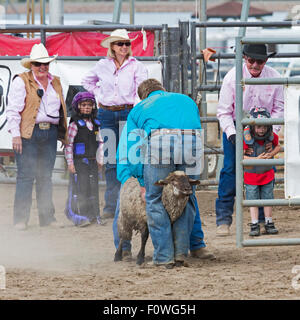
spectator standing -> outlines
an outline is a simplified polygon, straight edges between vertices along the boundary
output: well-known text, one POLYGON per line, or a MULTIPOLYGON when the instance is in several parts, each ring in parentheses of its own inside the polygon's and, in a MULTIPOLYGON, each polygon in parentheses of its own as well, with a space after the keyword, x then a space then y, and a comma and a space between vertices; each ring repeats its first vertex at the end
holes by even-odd
MULTIPOLYGON (((226 236, 230 234, 230 227, 232 223, 232 217, 235 197, 236 185, 236 181, 235 168, 236 164, 235 141, 236 134, 235 123, 235 75, 236 71, 234 67, 228 72, 223 81, 220 93, 220 97, 217 109, 217 115, 223 134, 224 164, 220 174, 218 193, 218 197, 216 200, 216 214, 217 236, 226 236)), ((282 118, 284 113, 284 98, 282 85, 263 85, 259 86, 251 85, 246 85, 243 92, 243 110, 247 113, 254 107, 263 107, 269 112, 272 118, 282 118)), ((243 73, 243 78, 277 78, 281 76, 276 70, 266 65, 268 58, 274 54, 267 54, 266 44, 246 44, 243 49, 244 58, 243 73)), ((274 126, 274 132, 278 133, 281 126, 274 126)), ((272 149, 272 144, 266 146, 268 152, 272 149)), ((264 218, 260 217, 260 221, 264 222, 264 218)))
POLYGON ((104 48, 108 48, 107 54, 107 58, 99 61, 97 63, 82 80, 82 84, 86 90, 94 94, 98 102, 99 109, 97 118, 99 119, 103 138, 105 145, 105 157, 107 160, 105 164, 105 177, 106 181, 105 204, 103 211, 103 218, 113 218, 115 213, 120 184, 116 176, 116 152, 119 140, 119 135, 122 130, 122 126, 132 108, 138 101, 137 89, 140 83, 147 78, 147 70, 144 65, 132 56, 131 44, 134 39, 130 39, 126 29, 116 29, 106 38, 100 43, 104 48))
POLYGON ((61 85, 59 78, 49 73, 49 64, 56 59, 56 55, 50 58, 46 49, 43 44, 35 44, 31 50, 30 57, 21 60, 21 65, 29 70, 18 75, 13 81, 8 97, 8 105, 6 111, 8 123, 8 129, 12 136, 12 144, 16 159, 17 167, 16 190, 14 204, 14 224, 16 229, 21 230, 25 230, 28 224, 32 200, 32 192, 34 180, 36 183, 36 195, 40 226, 57 226, 59 225, 54 216, 55 211, 52 199, 52 173, 56 157, 57 145, 57 140, 60 140, 64 145, 67 141, 67 135, 66 108, 61 85))

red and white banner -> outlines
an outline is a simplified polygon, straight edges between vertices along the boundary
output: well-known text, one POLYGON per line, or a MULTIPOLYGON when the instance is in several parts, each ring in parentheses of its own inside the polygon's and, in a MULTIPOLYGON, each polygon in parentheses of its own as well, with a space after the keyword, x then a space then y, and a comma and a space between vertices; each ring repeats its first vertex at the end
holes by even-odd
MULTIPOLYGON (((60 33, 46 37, 46 45, 49 55, 59 54, 57 56, 106 56, 107 50, 100 45, 100 42, 105 38, 109 36, 98 32, 70 32, 66 33, 60 33)), ((7 35, 0 35, 0 56, 26 56, 30 55, 31 48, 36 43, 40 43, 40 39, 30 39, 7 35)), ((145 36, 147 45, 143 48, 144 41, 142 32, 130 32, 128 37, 133 38, 137 37, 132 43, 133 56, 153 56, 154 52, 154 40, 155 36, 153 32, 147 31, 145 36)))

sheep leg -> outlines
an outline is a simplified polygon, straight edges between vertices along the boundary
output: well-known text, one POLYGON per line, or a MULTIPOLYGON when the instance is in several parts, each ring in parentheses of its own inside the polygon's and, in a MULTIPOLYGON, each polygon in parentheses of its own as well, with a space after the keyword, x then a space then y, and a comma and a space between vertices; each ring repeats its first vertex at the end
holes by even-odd
POLYGON ((114 260, 115 262, 123 260, 122 259, 122 253, 123 249, 122 248, 123 244, 123 240, 121 238, 119 244, 118 248, 115 253, 114 260))
POLYGON ((137 256, 137 259, 136 264, 141 265, 145 260, 145 247, 149 236, 149 232, 148 228, 145 228, 143 232, 141 234, 141 247, 139 252, 137 256))

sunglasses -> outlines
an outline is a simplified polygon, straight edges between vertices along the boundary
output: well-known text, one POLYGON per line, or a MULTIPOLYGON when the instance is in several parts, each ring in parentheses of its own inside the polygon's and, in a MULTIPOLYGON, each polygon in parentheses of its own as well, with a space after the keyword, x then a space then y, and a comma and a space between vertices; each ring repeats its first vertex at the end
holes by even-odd
POLYGON ((261 65, 266 62, 266 60, 258 59, 251 58, 247 58, 248 63, 253 64, 256 62, 258 65, 261 65))
POLYGON ((41 65, 48 66, 49 66, 49 63, 51 62, 46 63, 34 62, 31 63, 36 67, 40 67, 41 65))
POLYGON ((125 45, 127 47, 131 46, 131 42, 123 42, 119 41, 121 42, 114 42, 113 44, 117 45, 117 46, 121 47, 125 45))

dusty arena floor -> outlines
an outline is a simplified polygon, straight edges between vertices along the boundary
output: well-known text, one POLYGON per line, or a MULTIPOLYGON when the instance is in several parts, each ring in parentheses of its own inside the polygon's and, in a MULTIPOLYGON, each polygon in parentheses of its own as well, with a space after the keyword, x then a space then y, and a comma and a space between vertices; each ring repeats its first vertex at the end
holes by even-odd
MULTIPOLYGON (((0 300, 26 299, 94 299, 109 300, 114 299, 137 300, 158 299, 162 300, 185 299, 191 300, 220 299, 300 299, 300 280, 299 273, 292 273, 292 269, 300 264, 300 251, 298 246, 265 247, 255 248, 236 248, 235 225, 231 227, 232 235, 225 238, 216 238, 215 233, 215 224, 214 203, 217 192, 207 190, 198 192, 198 201, 204 226, 205 238, 208 248, 214 252, 217 257, 215 261, 200 261, 189 257, 189 267, 176 268, 169 270, 155 267, 151 264, 152 244, 148 241, 146 253, 148 262, 142 267, 136 266, 135 262, 113 262, 114 251, 111 219, 106 226, 93 225, 85 228, 77 228, 71 225, 65 217, 63 212, 67 191, 63 186, 55 187, 54 193, 57 219, 64 224, 64 228, 39 228, 35 203, 32 212, 28 231, 15 231, 12 226, 12 215, 14 191, 15 186, 1 184, 0 189, 0 263, 6 270, 6 290, 0 290, 0 300)), ((280 232, 277 237, 286 238, 300 238, 300 209, 284 207, 277 207, 274 211, 275 222, 280 232)), ((244 239, 248 238, 248 215, 245 210, 244 239)), ((139 237, 135 237, 133 243, 133 254, 137 254, 139 246, 139 237)), ((277 198, 282 197, 282 191, 278 191, 277 198)))

